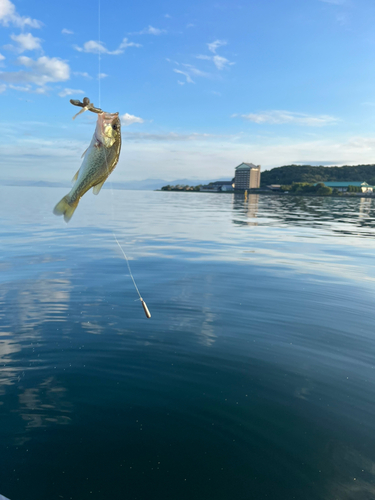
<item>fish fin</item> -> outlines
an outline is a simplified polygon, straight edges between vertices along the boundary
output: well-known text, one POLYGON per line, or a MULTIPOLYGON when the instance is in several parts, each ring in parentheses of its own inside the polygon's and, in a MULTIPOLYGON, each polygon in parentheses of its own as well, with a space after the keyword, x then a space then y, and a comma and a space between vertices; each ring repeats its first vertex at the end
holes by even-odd
POLYGON ((71 204, 69 194, 65 196, 64 196, 60 201, 55 207, 53 211, 54 214, 59 216, 64 214, 64 218, 65 222, 69 222, 74 213, 74 212, 78 205, 78 200, 74 203, 71 204))
POLYGON ((89 146, 83 153, 81 157, 82 159, 84 157, 89 148, 89 146))
POLYGON ((98 195, 106 179, 105 180, 98 184, 93 187, 93 193, 94 195, 98 195))
POLYGON ((80 169, 78 169, 78 170, 72 179, 72 181, 70 182, 75 183, 76 179, 77 180, 79 173, 80 169))

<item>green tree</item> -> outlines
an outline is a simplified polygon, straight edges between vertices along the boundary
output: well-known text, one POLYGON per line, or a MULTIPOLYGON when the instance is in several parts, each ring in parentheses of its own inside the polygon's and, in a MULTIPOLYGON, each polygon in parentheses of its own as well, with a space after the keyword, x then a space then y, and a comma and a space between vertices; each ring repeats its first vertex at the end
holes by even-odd
POLYGON ((332 188, 323 185, 323 187, 318 188, 316 192, 319 196, 326 196, 331 195, 333 191, 332 188))
POLYGON ((356 181, 365 181, 371 185, 375 185, 375 164, 369 165, 346 166, 338 167, 315 166, 307 165, 288 165, 275 168, 271 170, 262 172, 261 177, 262 186, 273 184, 290 185, 294 182, 301 183, 307 183, 314 184, 318 182, 340 181, 345 182, 356 181))

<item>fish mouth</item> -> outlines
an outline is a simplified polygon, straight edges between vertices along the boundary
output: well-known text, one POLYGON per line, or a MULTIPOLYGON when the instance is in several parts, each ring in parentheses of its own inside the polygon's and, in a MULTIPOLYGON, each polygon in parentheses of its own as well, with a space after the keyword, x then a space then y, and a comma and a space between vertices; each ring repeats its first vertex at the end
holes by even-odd
POLYGON ((95 136, 96 134, 96 139, 100 142, 104 144, 107 142, 108 132, 108 126, 111 130, 113 124, 118 120, 119 112, 113 113, 107 113, 103 112, 98 115, 95 136))

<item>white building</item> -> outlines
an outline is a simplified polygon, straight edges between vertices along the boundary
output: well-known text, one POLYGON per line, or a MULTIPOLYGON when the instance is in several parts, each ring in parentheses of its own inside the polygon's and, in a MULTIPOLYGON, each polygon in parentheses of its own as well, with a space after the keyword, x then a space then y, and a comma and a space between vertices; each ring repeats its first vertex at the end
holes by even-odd
POLYGON ((238 190, 256 189, 260 187, 261 166, 250 163, 243 163, 235 168, 235 189, 238 190))

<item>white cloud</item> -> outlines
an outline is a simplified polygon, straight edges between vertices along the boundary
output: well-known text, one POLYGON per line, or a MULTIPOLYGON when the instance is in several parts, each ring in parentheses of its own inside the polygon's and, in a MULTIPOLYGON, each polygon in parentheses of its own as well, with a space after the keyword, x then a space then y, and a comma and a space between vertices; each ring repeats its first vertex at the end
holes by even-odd
POLYGON ((10 82, 9 87, 11 89, 16 90, 19 92, 31 92, 31 85, 12 85, 10 82))
MULTIPOLYGON (((272 110, 259 113, 242 114, 241 117, 258 124, 294 124, 308 126, 322 126, 336 123, 338 119, 328 115, 310 115, 301 113, 279 110, 272 110)), ((231 115, 234 117, 239 115, 231 115)))
POLYGON ((124 140, 132 142, 134 141, 138 142, 142 141, 143 142, 174 142, 199 141, 208 139, 215 140, 224 137, 216 135, 207 133, 199 133, 195 132, 183 134, 172 132, 167 133, 163 134, 154 133, 134 132, 127 132, 123 134, 124 140))
POLYGON ((226 68, 228 66, 236 64, 233 62, 231 62, 227 59, 221 56, 217 55, 212 56, 204 55, 200 55, 196 56, 197 59, 213 61, 217 69, 222 70, 226 68))
POLYGON ((9 84, 9 88, 22 92, 30 92, 31 90, 31 85, 20 86, 12 85, 14 84, 9 84))
POLYGON ((167 18, 171 18, 171 16, 169 14, 165 14, 164 17, 167 18))
POLYGON ((152 35, 156 35, 156 36, 167 33, 166 30, 153 27, 149 25, 148 27, 138 32, 131 33, 129 34, 136 35, 142 35, 147 34, 152 35))
POLYGON ((236 64, 228 60, 227 58, 217 55, 216 52, 218 48, 227 44, 227 41, 217 40, 213 42, 208 44, 207 43, 209 50, 214 54, 213 56, 205 55, 199 55, 195 57, 198 59, 205 60, 209 60, 213 62, 218 70, 223 70, 228 66, 236 64))
POLYGON ((0 61, 4 60, 5 58, 5 56, 0 53, 0 61))
POLYGON ((178 66, 181 65, 176 61, 172 60, 168 58, 166 58, 166 61, 170 63, 174 64, 178 66))
POLYGON ((83 94, 85 93, 83 90, 77 89, 66 88, 58 94, 61 97, 65 97, 71 95, 79 94, 83 94))
POLYGON ((0 84, 0 93, 3 93, 6 89, 6 85, 4 84, 0 84))
POLYGON ((16 49, 19 53, 32 50, 42 50, 41 44, 42 40, 39 38, 35 37, 30 33, 26 34, 22 33, 18 35, 13 34, 9 37, 19 45, 16 49))
POLYGON ((66 62, 58 58, 50 58, 46 56, 43 56, 35 60, 25 56, 20 56, 17 60, 18 64, 24 66, 28 70, 21 70, 17 72, 0 72, 0 80, 11 83, 20 84, 32 83, 39 86, 43 86, 50 82, 56 82, 65 81, 70 78, 70 67, 66 62))
POLYGON ((227 42, 223 40, 217 40, 215 41, 207 44, 209 51, 210 51, 215 54, 216 54, 216 50, 221 46, 223 46, 227 44, 227 42))
POLYGON ((69 34, 74 34, 74 32, 70 30, 64 28, 61 32, 62 34, 66 34, 71 35, 69 34))
POLYGON ((186 78, 186 82, 189 83, 195 83, 192 79, 189 73, 181 70, 175 69, 172 70, 175 72, 175 73, 184 75, 186 78))
POLYGON ((231 62, 227 59, 218 55, 214 55, 216 56, 213 56, 213 61, 218 70, 222 70, 228 65, 233 65, 236 63, 232 62, 231 62))
POLYGON ((104 73, 99 73, 98 78, 98 79, 102 79, 108 77, 108 75, 104 73))
POLYGON ((200 70, 192 65, 188 64, 182 64, 182 66, 186 67, 190 73, 196 76, 207 77, 209 76, 209 74, 200 70))
POLYGON ((51 90, 49 87, 43 86, 33 89, 32 85, 27 83, 23 85, 17 85, 9 84, 9 88, 15 90, 19 92, 31 93, 42 94, 47 94, 49 90, 51 90))
POLYGON ((166 33, 166 30, 162 29, 155 28, 151 26, 149 26, 145 32, 145 34, 158 35, 160 35, 166 33))
POLYGON ((142 118, 126 113, 120 117, 123 125, 128 126, 135 123, 144 123, 144 121, 142 118))
POLYGON ((72 73, 76 76, 80 76, 88 79, 92 79, 92 77, 86 72, 74 72, 72 73))
MULTIPOLYGON (((204 77, 208 77, 211 76, 207 73, 202 71, 190 64, 182 64, 180 65, 187 69, 183 70, 177 69, 173 69, 174 73, 180 74, 186 77, 186 83, 191 83, 195 84, 195 81, 193 81, 192 76, 204 77)), ((178 82, 181 86, 184 82, 178 81, 178 82)))
POLYGON ((136 43, 132 42, 128 42, 128 38, 124 38, 123 40, 117 49, 113 51, 109 51, 102 42, 91 40, 84 43, 83 47, 74 46, 75 50, 82 52, 98 54, 118 55, 123 53, 127 47, 141 47, 141 44, 136 43))
POLYGON ((12 25, 21 28, 28 26, 32 28, 41 28, 42 24, 39 20, 32 19, 29 17, 21 16, 17 13, 15 5, 9 0, 0 0, 0 22, 3 26, 7 26, 12 25))
POLYGON ((43 87, 39 87, 34 90, 35 93, 38 94, 47 94, 50 89, 44 86, 43 87))
POLYGON ((96 53, 94 54, 103 53, 111 53, 104 46, 101 42, 99 42, 91 40, 92 41, 85 42, 83 46, 84 47, 74 46, 75 50, 80 51, 78 52, 96 53))
MULTIPOLYGON (((163 137, 151 134, 130 134, 124 133, 127 152, 126 161, 133 161, 137 163, 137 177, 144 180, 152 175, 151 164, 154 172, 156 168, 161 179, 174 179, 185 176, 189 178, 195 177, 202 178, 202 171, 206 178, 218 178, 224 176, 232 177, 235 166, 244 161, 251 161, 262 165, 262 169, 291 164, 297 159, 307 158, 311 160, 324 158, 325 161, 340 165, 347 164, 373 163, 375 151, 375 137, 363 138, 350 138, 346 140, 327 139, 311 140, 298 140, 294 137, 287 139, 274 138, 256 139, 252 137, 243 137, 241 141, 237 137, 219 136, 215 137, 208 134, 189 134, 184 135, 172 134, 167 134, 163 137), (142 148, 138 145, 142 140, 142 148)), ((134 172, 124 173, 134 179, 134 172)), ((118 173, 120 181, 121 172, 119 168, 118 173)))
MULTIPOLYGON (((178 178, 201 178, 214 179, 222 177, 232 178, 235 166, 246 160, 262 165, 262 170, 274 167, 308 160, 308 163, 321 160, 337 165, 371 164, 375 155, 375 134, 364 137, 339 137, 328 138, 323 131, 317 139, 302 139, 292 135, 291 137, 261 136, 252 134, 232 136, 228 135, 196 134, 192 133, 146 134, 128 132, 137 126, 128 128, 124 126, 122 132, 126 147, 126 155, 120 158, 120 163, 114 174, 114 183, 132 179, 145 179, 153 177, 156 170, 160 179, 172 180, 178 178), (126 164, 137 164, 137 169, 122 168, 126 164)), ((8 117, 3 117, 0 127, 7 134, 0 134, 0 155, 7 164, 12 164, 12 171, 10 175, 14 178, 29 179, 31 166, 34 176, 43 180, 57 180, 66 181, 66 162, 70 161, 79 166, 79 158, 87 146, 84 141, 71 138, 70 133, 64 136, 64 131, 59 128, 59 140, 32 137, 28 139, 20 131, 30 131, 30 124, 23 125, 18 121, 10 122, 8 117), (66 148, 66 140, 69 140, 70 148, 66 148)))

